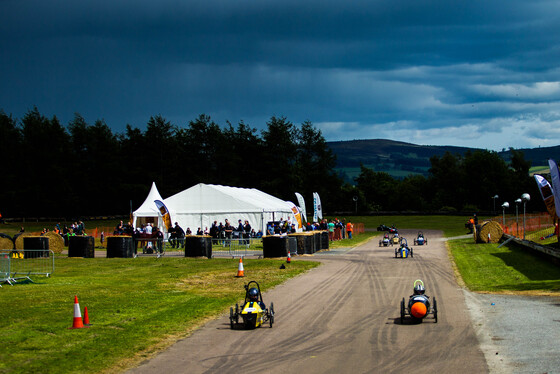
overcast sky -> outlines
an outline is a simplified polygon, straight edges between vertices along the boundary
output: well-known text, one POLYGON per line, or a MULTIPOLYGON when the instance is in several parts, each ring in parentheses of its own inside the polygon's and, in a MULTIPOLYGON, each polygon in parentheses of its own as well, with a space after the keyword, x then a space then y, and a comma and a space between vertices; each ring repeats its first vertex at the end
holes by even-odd
POLYGON ((127 124, 144 129, 150 117, 160 114, 175 125, 184 126, 204 112, 219 124, 243 122, 261 130, 271 116, 284 116, 295 124, 308 120, 321 130, 327 141, 382 138, 427 145, 457 145, 495 150, 560 145, 560 1, 532 0, 366 0, 362 1, 288 0, 204 0, 112 1, 0 0, 0 109, 19 119, 35 105, 44 116, 57 116, 65 126, 78 112, 91 124, 101 118, 117 132, 122 132, 127 124))

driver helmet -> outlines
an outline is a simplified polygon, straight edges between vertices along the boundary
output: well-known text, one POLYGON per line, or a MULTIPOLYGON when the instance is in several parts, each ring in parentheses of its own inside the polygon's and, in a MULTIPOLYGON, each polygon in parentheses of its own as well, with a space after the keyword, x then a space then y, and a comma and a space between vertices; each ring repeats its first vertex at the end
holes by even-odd
POLYGON ((414 294, 417 295, 423 295, 425 293, 425 289, 423 285, 421 284, 417 284, 414 288, 414 294))
POLYGON ((258 292, 257 288, 250 288, 248 291, 248 293, 250 301, 258 301, 258 296, 259 292, 258 292))

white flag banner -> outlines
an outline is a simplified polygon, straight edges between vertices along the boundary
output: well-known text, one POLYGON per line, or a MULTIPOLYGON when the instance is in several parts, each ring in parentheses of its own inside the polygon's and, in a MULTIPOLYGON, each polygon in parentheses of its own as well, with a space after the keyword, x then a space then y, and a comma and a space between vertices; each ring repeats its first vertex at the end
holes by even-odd
POLYGON ((554 200, 559 203, 555 204, 556 215, 560 218, 560 173, 557 165, 555 161, 551 159, 548 160, 550 169, 552 186, 552 191, 554 196, 554 200))
POLYGON ((553 218, 558 218, 555 210, 555 200, 552 188, 549 182, 545 178, 537 174, 533 176, 538 185, 541 196, 549 213, 553 218))
POLYGON ((303 196, 297 192, 295 194, 297 198, 299 206, 299 209, 302 215, 304 220, 307 221, 307 217, 305 203, 303 196))
POLYGON ((315 192, 313 193, 314 201, 314 220, 316 223, 317 221, 323 219, 322 209, 321 202, 319 195, 317 192, 315 192))
POLYGON ((317 193, 313 192, 313 222, 318 222, 318 218, 317 199, 317 193))

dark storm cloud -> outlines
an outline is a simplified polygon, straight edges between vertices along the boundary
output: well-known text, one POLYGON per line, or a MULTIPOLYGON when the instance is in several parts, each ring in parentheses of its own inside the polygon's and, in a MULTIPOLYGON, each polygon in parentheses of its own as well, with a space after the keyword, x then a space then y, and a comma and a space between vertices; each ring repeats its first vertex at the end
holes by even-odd
POLYGON ((559 120, 560 3, 553 1, 479 1, 459 2, 437 1, 341 1, 333 4, 322 1, 119 1, 110 3, 87 1, 4 1, 0 3, 0 43, 5 57, 0 61, 0 109, 20 117, 35 104, 43 114, 55 115, 67 123, 77 111, 90 121, 103 117, 118 132, 128 123, 142 127, 151 115, 160 114, 181 126, 201 113, 210 114, 219 123, 243 121, 255 127, 262 127, 271 115, 284 115, 296 123, 310 119, 328 139, 389 138, 425 144, 452 144, 493 148, 556 145, 560 141, 559 120))

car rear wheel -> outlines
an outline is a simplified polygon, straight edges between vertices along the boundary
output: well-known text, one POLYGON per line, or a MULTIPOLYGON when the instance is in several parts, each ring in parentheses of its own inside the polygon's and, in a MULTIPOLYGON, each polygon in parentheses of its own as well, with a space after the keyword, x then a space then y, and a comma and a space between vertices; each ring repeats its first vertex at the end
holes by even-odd
POLYGON ((272 302, 271 301, 269 312, 269 319, 270 327, 272 328, 274 321, 274 307, 272 302))

